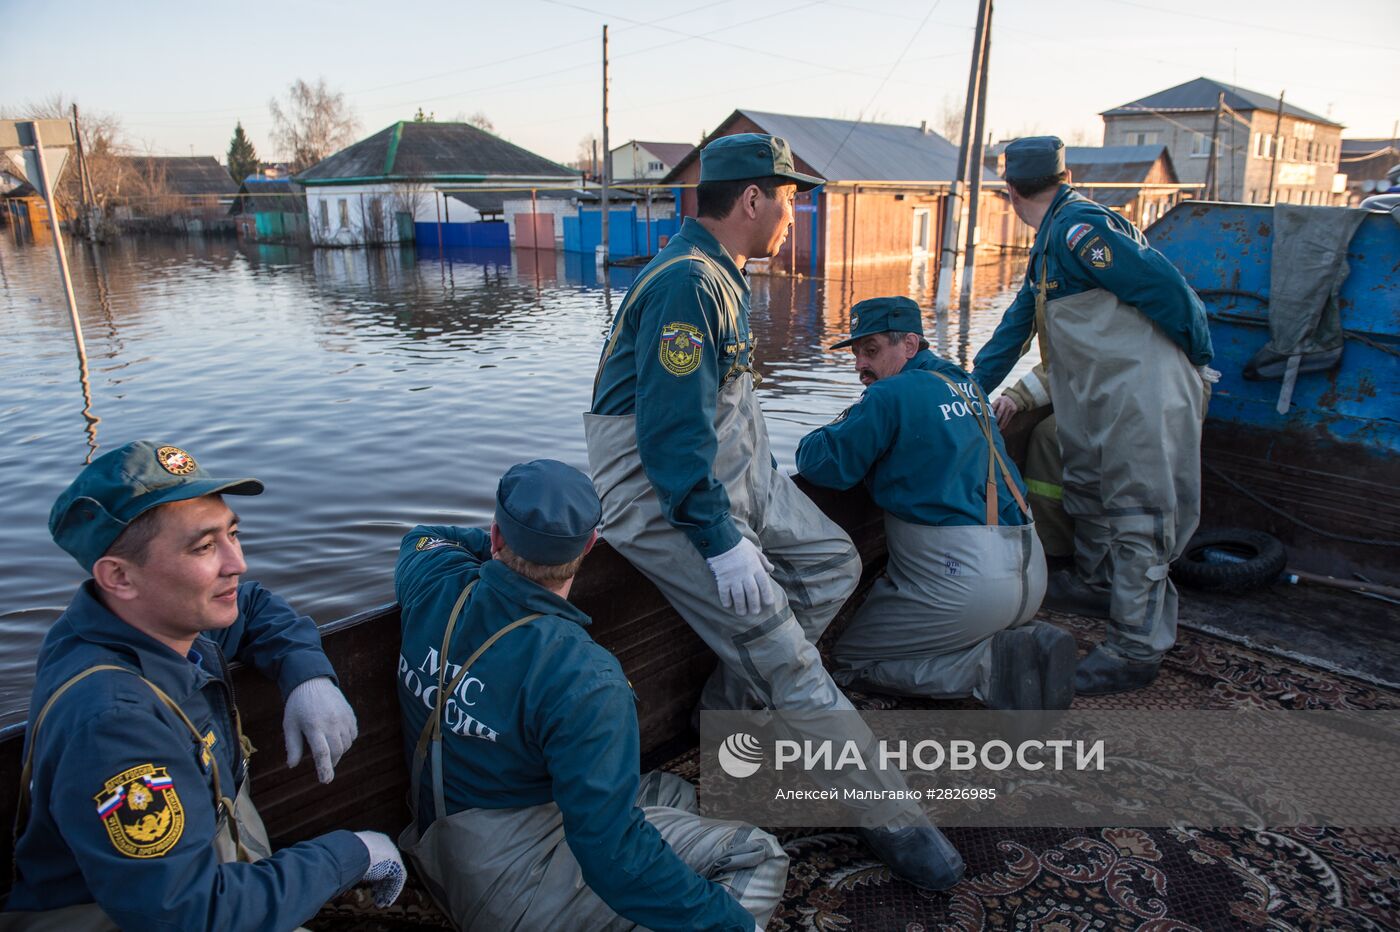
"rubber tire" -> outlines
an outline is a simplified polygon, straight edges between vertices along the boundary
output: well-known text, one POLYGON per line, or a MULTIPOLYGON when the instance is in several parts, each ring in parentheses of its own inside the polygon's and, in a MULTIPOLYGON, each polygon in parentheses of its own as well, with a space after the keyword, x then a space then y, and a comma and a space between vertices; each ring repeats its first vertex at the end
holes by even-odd
POLYGON ((1240 593, 1267 586, 1276 580, 1285 568, 1287 557, 1282 541, 1265 532, 1235 528, 1199 530, 1192 538, 1182 556, 1172 564, 1171 573, 1174 580, 1190 587, 1210 591, 1240 593), (1203 558, 1206 548, 1217 548, 1245 558, 1243 563, 1212 563, 1203 558))

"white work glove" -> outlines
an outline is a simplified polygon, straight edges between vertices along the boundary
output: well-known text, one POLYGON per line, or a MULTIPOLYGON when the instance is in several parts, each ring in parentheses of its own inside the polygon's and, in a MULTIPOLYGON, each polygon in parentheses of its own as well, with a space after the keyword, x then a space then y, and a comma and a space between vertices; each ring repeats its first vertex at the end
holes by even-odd
POLYGON ((288 697, 283 721, 288 768, 294 768, 301 762, 303 736, 314 760, 317 776, 321 784, 329 783, 334 777, 334 767, 358 735, 355 713, 341 692, 329 677, 314 677, 298 685, 288 697))
POLYGON ((1197 367, 1197 371, 1204 384, 1212 385, 1218 382, 1221 377, 1221 372, 1207 365, 1197 367))
POLYGON ((382 909, 393 904, 403 889, 406 879, 406 870, 400 853, 393 841, 387 835, 377 832, 363 831, 354 833, 369 851, 370 866, 361 879, 369 884, 375 907, 382 909))
POLYGON ((774 605, 773 585, 769 575, 773 568, 760 549, 746 538, 742 538, 735 547, 706 561, 717 582, 721 605, 725 608, 731 608, 738 615, 757 614, 762 605, 774 605))

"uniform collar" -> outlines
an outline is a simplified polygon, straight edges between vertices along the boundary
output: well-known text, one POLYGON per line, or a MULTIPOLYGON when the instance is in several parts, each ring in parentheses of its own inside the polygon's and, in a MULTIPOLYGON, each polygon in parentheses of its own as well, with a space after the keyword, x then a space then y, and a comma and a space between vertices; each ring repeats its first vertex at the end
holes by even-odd
MULTIPOLYGON (((175 697, 182 697, 203 686, 210 676, 196 661, 178 654, 170 648, 122 620, 102 604, 94 589, 95 583, 90 579, 83 583, 64 614, 75 635, 81 639, 129 657, 140 669, 142 675, 175 697)), ((206 662, 213 663, 213 652, 218 649, 202 636, 196 639, 193 651, 206 662)))
POLYGON ((486 586, 495 591, 528 614, 533 612, 560 617, 586 627, 591 624, 591 619, 573 604, 517 573, 498 560, 492 559, 481 566, 481 579, 486 586))
POLYGON ((1048 242, 1052 225, 1057 211, 1068 202, 1083 198, 1069 184, 1061 184, 1054 199, 1049 206, 1038 230, 1032 249, 1032 254, 1037 255, 1044 250, 1048 242))
POLYGON ((732 257, 727 250, 697 219, 688 217, 683 221, 680 231, 677 235, 698 248, 717 263, 719 267, 729 274, 737 286, 747 295, 749 288, 748 279, 744 272, 740 270, 732 257))
POLYGON ((921 349, 905 363, 900 373, 918 370, 932 370, 937 368, 938 358, 928 349, 921 349))

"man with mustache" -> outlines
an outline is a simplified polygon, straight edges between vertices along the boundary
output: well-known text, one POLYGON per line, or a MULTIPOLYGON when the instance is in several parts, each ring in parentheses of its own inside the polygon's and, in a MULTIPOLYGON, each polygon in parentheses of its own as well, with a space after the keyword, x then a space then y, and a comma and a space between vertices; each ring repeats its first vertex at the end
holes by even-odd
POLYGON ((832 348, 851 347, 865 394, 830 424, 809 433, 798 446, 797 461, 800 473, 817 484, 844 490, 862 482, 884 512, 889 559, 886 570, 832 651, 833 675, 841 685, 912 696, 954 698, 974 695, 996 709, 1064 709, 1070 705, 1076 652, 1072 637, 1052 625, 1032 620, 1045 590, 1045 558, 1024 498, 1025 486, 1006 453, 986 398, 964 370, 932 353, 924 339, 919 306, 905 296, 860 301, 851 311, 851 335, 832 348))

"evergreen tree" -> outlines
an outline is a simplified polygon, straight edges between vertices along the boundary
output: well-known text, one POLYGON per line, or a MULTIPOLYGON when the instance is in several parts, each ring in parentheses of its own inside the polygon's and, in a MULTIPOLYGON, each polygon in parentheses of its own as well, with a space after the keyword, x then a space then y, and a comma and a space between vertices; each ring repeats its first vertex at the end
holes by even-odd
POLYGON ((228 170, 234 181, 240 183, 248 176, 257 172, 259 167, 259 160, 255 148, 245 133, 239 120, 231 140, 227 155, 228 170))

